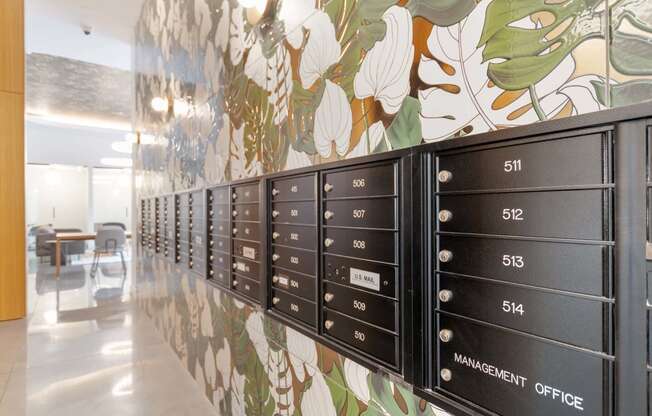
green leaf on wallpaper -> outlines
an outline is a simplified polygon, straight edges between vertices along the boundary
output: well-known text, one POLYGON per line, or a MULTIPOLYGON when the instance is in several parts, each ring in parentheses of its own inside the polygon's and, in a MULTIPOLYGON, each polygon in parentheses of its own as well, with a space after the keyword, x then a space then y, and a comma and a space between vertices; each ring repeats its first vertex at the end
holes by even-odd
POLYGON ((446 27, 456 24, 469 15, 471 11, 476 7, 476 0, 411 0, 404 6, 409 9, 413 17, 421 17, 438 26, 446 27))
POLYGON ((507 90, 522 90, 539 82, 553 71, 573 49, 586 40, 603 36, 602 27, 602 13, 595 10, 602 4, 601 0, 568 0, 562 3, 552 3, 547 0, 492 1, 487 8, 482 34, 478 46, 485 46, 483 53, 484 61, 499 60, 489 64, 488 75, 500 88, 507 90), (517 27, 515 23, 539 13, 548 13, 556 18, 550 25, 529 28, 517 27))
POLYGON ((296 139, 292 147, 297 151, 313 155, 317 153, 314 141, 314 115, 323 95, 325 88, 325 82, 319 82, 316 91, 304 89, 299 81, 294 80, 293 88, 293 92, 290 98, 292 102, 292 128, 296 135, 296 139))
POLYGON ((612 65, 621 73, 627 75, 652 75, 652 36, 633 34, 628 34, 617 31, 613 37, 613 43, 610 52, 610 57, 612 65))
MULTIPOLYGON (((610 86, 610 103, 611 107, 618 107, 635 104, 652 100, 652 80, 636 80, 610 86)), ((607 105, 605 93, 605 82, 591 81, 592 84, 596 92, 597 97, 601 104, 607 105)))
POLYGON ((387 135, 390 143, 393 149, 399 149, 416 145, 422 143, 422 135, 421 124, 419 116, 421 109, 420 101, 412 97, 408 96, 404 100, 398 113, 387 130, 387 135))
POLYGON ((431 414, 429 405, 422 411, 419 406, 419 399, 406 389, 395 383, 392 390, 392 384, 387 378, 375 373, 370 373, 368 378, 370 391, 369 409, 362 415, 369 416, 377 414, 377 409, 380 408, 384 410, 383 414, 398 415, 406 415, 415 416, 431 414))
POLYGON ((244 373, 246 378, 244 390, 246 415, 250 416, 255 416, 272 415, 275 407, 275 401, 271 394, 269 378, 264 368, 257 355, 254 351, 248 362, 246 373, 244 373))
POLYGON ((349 390, 344 388, 346 384, 342 371, 338 365, 334 365, 331 371, 325 379, 331 393, 331 395, 336 411, 337 415, 359 415, 359 407, 357 399, 349 390))

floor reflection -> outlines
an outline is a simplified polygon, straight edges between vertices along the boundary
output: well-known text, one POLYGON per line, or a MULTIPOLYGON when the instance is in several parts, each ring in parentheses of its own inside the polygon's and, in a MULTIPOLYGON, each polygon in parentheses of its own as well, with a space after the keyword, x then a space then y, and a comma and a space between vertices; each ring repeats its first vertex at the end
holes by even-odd
POLYGON ((119 257, 103 259, 95 276, 90 276, 92 258, 82 256, 63 268, 58 280, 54 275, 54 267, 30 257, 28 279, 30 314, 27 320, 0 323, 0 416, 123 415, 212 415, 216 412, 149 321, 132 305, 130 294, 132 272, 129 262, 125 273, 119 257))

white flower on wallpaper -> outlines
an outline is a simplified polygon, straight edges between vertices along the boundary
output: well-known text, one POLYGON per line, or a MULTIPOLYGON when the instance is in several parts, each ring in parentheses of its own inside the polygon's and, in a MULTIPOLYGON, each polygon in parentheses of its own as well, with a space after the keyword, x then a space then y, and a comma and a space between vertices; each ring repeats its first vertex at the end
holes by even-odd
POLYGON ((368 383, 368 378, 370 371, 366 368, 346 358, 343 365, 344 374, 347 386, 354 393, 357 398, 366 404, 371 399, 370 390, 368 383))
POLYGON ((245 388, 246 377, 238 372, 235 368, 232 373, 231 384, 232 391, 231 398, 231 409, 232 415, 237 416, 244 416, 246 413, 246 409, 245 396, 244 392, 245 388))
POLYGON ((318 359, 315 341, 300 333, 286 326, 286 341, 291 363, 299 382, 304 382, 307 377, 314 375, 318 364, 318 359), (304 362, 306 365, 304 368, 304 362))
POLYGON ((195 0, 194 8, 195 16, 195 24, 198 30, 198 40, 202 46, 206 43, 209 33, 211 29, 212 25, 211 15, 209 7, 205 0, 195 0))
POLYGON ((284 0, 281 4, 281 8, 278 15, 278 19, 284 23, 286 39, 291 46, 295 49, 299 49, 301 46, 304 38, 304 34, 302 29, 303 25, 310 16, 316 12, 315 4, 315 0, 284 0))
POLYGON ((228 341, 225 337, 223 340, 224 347, 217 352, 216 357, 216 364, 217 368, 221 375, 222 379, 223 388, 227 391, 230 387, 231 371, 231 350, 228 341))
POLYGON ((342 88, 338 85, 329 80, 325 80, 326 84, 322 99, 315 112, 314 133, 315 146, 320 155, 325 158, 331 157, 333 143, 335 143, 336 151, 339 155, 344 155, 348 149, 352 127, 352 112, 346 94, 342 88))
POLYGON ((287 170, 311 166, 312 162, 308 154, 304 152, 297 151, 293 149, 292 145, 290 145, 285 165, 284 170, 287 170))
POLYGON ((212 390, 216 389, 217 383, 217 377, 216 358, 214 352, 210 343, 209 342, 204 355, 204 365, 205 381, 210 385, 212 390))
POLYGON ((244 10, 242 6, 238 6, 232 10, 230 22, 229 33, 230 38, 229 45, 230 46, 229 53, 232 64, 237 65, 241 63, 245 51, 253 45, 254 37, 252 33, 248 33, 245 29, 244 10))
POLYGON ((341 52, 341 47, 336 37, 334 26, 326 12, 318 11, 309 18, 304 27, 309 30, 309 35, 308 40, 303 50, 299 67, 299 74, 303 88, 308 89, 314 84, 316 80, 323 76, 330 67, 339 61, 341 52))
POLYGON ((253 344, 259 359, 264 366, 266 366, 268 362, 268 356, 270 349, 267 339, 264 334, 263 316, 261 312, 255 311, 250 314, 245 324, 245 327, 250 339, 253 344))
POLYGON ((371 50, 366 54, 359 71, 354 78, 354 89, 356 97, 360 99, 371 97, 380 102, 385 113, 394 114, 398 112, 404 99, 410 93, 410 71, 414 55, 412 17, 409 11, 405 8, 397 6, 391 6, 383 15, 383 19, 386 25, 386 33, 384 39, 375 43, 371 50))
MULTIPOLYGON (((231 137, 230 132, 231 125, 228 113, 222 113, 222 127, 218 134, 216 143, 211 144, 206 156, 205 167, 205 175, 206 179, 209 184, 216 184, 224 182, 226 178, 226 169, 229 159, 229 150, 231 137)), ((219 301, 219 296, 215 298, 219 301)))
POLYGON ((303 395, 301 402, 301 411, 303 415, 318 416, 337 416, 336 411, 330 391, 324 377, 321 372, 316 372, 313 376, 310 388, 303 395))
POLYGON ((215 44, 219 46, 224 54, 226 51, 229 43, 230 15, 230 6, 229 1, 222 1, 221 8, 221 14, 218 22, 217 27, 215 34, 215 44))
POLYGON ((375 148, 382 142, 384 142, 388 150, 391 150, 391 145, 387 136, 386 130, 381 120, 372 124, 368 129, 364 131, 358 143, 346 156, 347 159, 351 158, 364 156, 372 153, 375 148))

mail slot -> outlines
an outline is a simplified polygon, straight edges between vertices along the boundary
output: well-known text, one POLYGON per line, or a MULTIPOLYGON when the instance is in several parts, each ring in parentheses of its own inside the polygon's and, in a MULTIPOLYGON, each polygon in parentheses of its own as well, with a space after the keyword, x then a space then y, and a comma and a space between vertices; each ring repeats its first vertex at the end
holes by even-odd
POLYGON ((230 193, 228 187, 222 187, 220 188, 215 188, 209 191, 209 202, 212 202, 214 204, 229 204, 231 199, 230 198, 230 193), (212 201, 211 199, 212 196, 212 201))
POLYGON ((272 204, 271 221, 275 223, 306 224, 316 224, 316 203, 313 201, 304 201, 302 202, 276 202, 272 204))
POLYGON ((260 221, 259 214, 259 203, 254 203, 252 204, 240 204, 234 206, 231 214, 233 218, 242 221, 260 221))
POLYGON ((604 407, 605 386, 609 383, 608 378, 610 363, 598 356, 568 348, 530 337, 439 314, 439 329, 446 332, 447 343, 437 339, 440 361, 434 370, 435 384, 447 391, 503 416, 565 416, 578 415, 605 416, 610 414, 604 407))
POLYGON ((327 337, 332 337, 338 340, 356 348, 368 354, 392 367, 397 367, 399 357, 400 338, 392 334, 341 314, 324 308, 323 319, 324 332, 327 337))
POLYGON ((324 279, 355 288, 369 291, 393 298, 398 298, 398 267, 385 264, 330 255, 324 256, 324 279))
POLYGON ((317 281, 314 276, 309 276, 274 267, 272 270, 272 286, 283 290, 291 294, 313 302, 316 297, 317 281))
POLYGON ((522 236, 603 240, 604 190, 586 190, 487 194, 465 195, 449 195, 439 197, 439 227, 441 231, 522 236))
POLYGON ((271 235, 273 244, 278 244, 310 250, 317 250, 317 226, 311 226, 294 225, 284 224, 272 224, 272 233, 271 235))
POLYGON ((260 223, 232 222, 232 234, 233 238, 245 239, 247 240, 260 241, 260 223))
POLYGON ((395 300, 371 293, 332 283, 325 283, 324 286, 323 304, 329 308, 346 315, 380 327, 394 333, 398 332, 398 305, 395 300))
POLYGON ((272 290, 272 308, 276 309, 315 328, 316 326, 316 307, 314 303, 302 299, 279 290, 272 290))
POLYGON ((259 301, 260 287, 258 282, 250 279, 243 276, 234 274, 231 279, 233 279, 231 288, 236 292, 238 292, 254 300, 259 301))
POLYGON ((214 251, 211 251, 209 258, 209 262, 216 267, 220 267, 226 269, 230 269, 231 267, 230 257, 228 254, 214 251))
POLYGON ((213 205, 209 210, 209 217, 214 221, 229 221, 231 214, 230 205, 213 205))
POLYGON ((260 267, 259 263, 246 259, 239 257, 232 257, 232 265, 231 265, 233 272, 238 274, 243 275, 251 279, 259 280, 260 278, 259 273, 260 267))
POLYGON ((396 263, 398 259, 397 232, 391 231, 332 228, 324 228, 324 233, 323 252, 389 263, 396 263))
POLYGON ((325 200, 323 206, 323 224, 330 226, 358 227, 371 228, 398 229, 398 199, 394 197, 389 198, 358 199, 346 200, 325 200))
POLYGON ((307 175, 273 180, 271 183, 271 192, 272 200, 277 201, 315 200, 317 196, 316 193, 316 178, 315 174, 311 174, 307 175))
POLYGON ((603 332, 603 322, 609 321, 610 313, 610 304, 596 300, 540 291, 536 290, 469 278, 439 275, 439 295, 437 301, 441 310, 522 331, 539 336, 602 352, 609 352, 605 347, 606 336, 603 332))
POLYGON ((317 271, 316 268, 316 253, 312 251, 302 250, 288 247, 273 245, 272 248, 272 265, 293 271, 313 276, 315 276, 317 271))
POLYGON ((594 185, 603 183, 604 147, 602 134, 592 134, 585 136, 508 146, 498 148, 446 155, 438 157, 437 175, 438 191, 450 191, 539 187, 578 185, 594 185))
POLYGON ((225 253, 229 253, 230 252, 229 243, 230 239, 226 237, 211 236, 209 241, 209 245, 212 250, 225 253), (211 245, 210 241, 212 241, 211 245))
POLYGON ((237 256, 246 258, 251 260, 260 261, 260 243, 243 240, 233 239, 233 253, 237 256))
POLYGON ((398 184, 397 164, 393 162, 369 167, 328 171, 323 175, 323 183, 322 196, 327 199, 336 198, 344 198, 374 196, 392 196, 397 194, 398 184))
POLYGON ((223 286, 230 287, 230 274, 228 270, 213 267, 209 270, 209 274, 208 279, 212 279, 218 283, 223 286))
POLYGON ((610 296, 605 291, 604 271, 608 257, 609 248, 603 245, 577 244, 527 240, 439 235, 438 249, 434 257, 442 256, 438 263, 438 270, 447 272, 488 278, 522 284, 599 296, 610 296))
POLYGON ((230 237, 230 229, 229 222, 227 221, 216 221, 209 225, 209 233, 226 237, 230 237))
POLYGON ((233 186, 233 193, 232 197, 234 203, 238 204, 240 203, 255 202, 259 202, 259 187, 258 182, 254 184, 233 186))

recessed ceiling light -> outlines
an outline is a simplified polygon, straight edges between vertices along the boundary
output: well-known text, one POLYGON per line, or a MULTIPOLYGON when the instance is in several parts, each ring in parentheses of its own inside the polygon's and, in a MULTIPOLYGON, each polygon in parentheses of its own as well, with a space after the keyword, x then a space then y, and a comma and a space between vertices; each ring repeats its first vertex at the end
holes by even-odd
POLYGON ((120 167, 131 167, 132 165, 132 159, 128 158, 101 158, 100 163, 107 166, 120 167))

